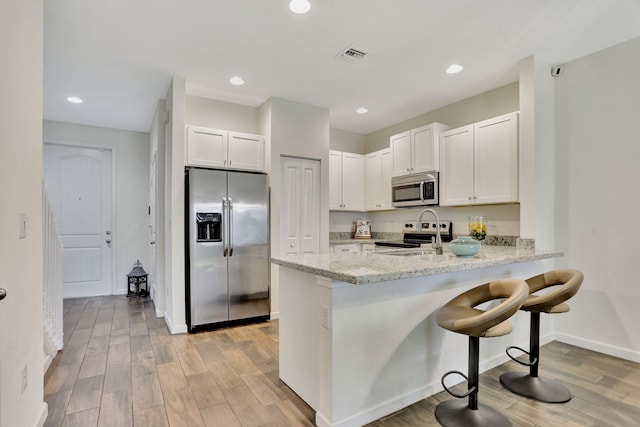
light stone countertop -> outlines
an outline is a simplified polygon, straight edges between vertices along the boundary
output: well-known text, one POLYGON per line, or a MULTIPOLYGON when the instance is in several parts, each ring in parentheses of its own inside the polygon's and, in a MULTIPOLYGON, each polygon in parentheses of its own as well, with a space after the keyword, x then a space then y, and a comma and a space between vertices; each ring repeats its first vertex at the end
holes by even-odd
POLYGON ((468 258, 457 257, 448 251, 447 244, 444 244, 444 255, 437 255, 430 253, 424 255, 396 256, 385 254, 380 252, 395 252, 406 251, 412 249, 394 249, 372 252, 338 253, 330 253, 311 255, 290 255, 270 258, 272 263, 293 269, 357 285, 460 271, 561 257, 565 255, 560 251, 539 251, 509 246, 501 246, 483 245, 480 253, 474 257, 468 258))

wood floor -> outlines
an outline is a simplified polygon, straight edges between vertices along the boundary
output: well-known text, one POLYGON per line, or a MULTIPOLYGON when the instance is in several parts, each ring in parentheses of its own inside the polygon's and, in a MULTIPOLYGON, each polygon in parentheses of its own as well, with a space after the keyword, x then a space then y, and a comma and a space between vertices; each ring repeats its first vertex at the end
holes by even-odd
MULTIPOLYGON (((169 335, 163 319, 155 318, 153 303, 148 300, 116 296, 65 300, 65 345, 45 377, 45 398, 49 405, 49 414, 45 426, 113 427, 140 426, 158 427, 207 426, 234 427, 312 426, 315 413, 278 378, 278 321, 196 334, 169 335)), ((525 369, 511 361, 481 375, 480 400, 505 414, 515 426, 640 426, 640 365, 554 341, 541 349, 541 374, 564 381, 575 397, 566 404, 544 404, 511 394, 500 386, 498 378, 504 371, 525 369)), ((442 392, 371 424, 376 427, 437 426, 434 414, 435 405, 451 398, 442 392)))

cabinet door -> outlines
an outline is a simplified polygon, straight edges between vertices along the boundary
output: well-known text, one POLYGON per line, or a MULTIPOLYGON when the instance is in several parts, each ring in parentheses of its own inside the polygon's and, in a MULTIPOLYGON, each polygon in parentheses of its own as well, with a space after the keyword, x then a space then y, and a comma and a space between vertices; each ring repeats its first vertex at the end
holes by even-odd
POLYGON ((187 165, 218 168, 226 167, 228 139, 228 132, 224 130, 213 129, 191 126, 189 125, 187 139, 187 165))
POLYGON ((301 168, 300 159, 286 157, 282 157, 282 190, 280 232, 280 249, 281 255, 294 254, 299 254, 301 241, 300 234, 300 223, 301 217, 300 210, 300 182, 301 168))
POLYGON ((330 150, 329 155, 329 209, 342 209, 342 152, 330 150))
POLYGON ((282 157, 282 184, 283 188, 281 206, 281 254, 310 254, 319 252, 320 178, 320 165, 318 161, 309 160, 286 157, 282 157))
POLYGON ((438 141, 434 139, 435 134, 434 125, 430 125, 411 130, 411 138, 413 149, 413 172, 421 172, 438 170, 438 141))
POLYGON ((264 171, 265 155, 265 146, 263 136, 233 132, 229 132, 228 149, 228 162, 227 167, 235 169, 246 170, 264 171))
POLYGON ((474 129, 474 125, 470 125, 442 133, 440 139, 440 205, 444 206, 459 205, 468 205, 473 203, 474 157, 473 151, 474 145, 474 141, 473 137, 474 129))
POLYGON ((380 191, 381 195, 380 200, 380 208, 385 209, 392 209, 391 187, 392 165, 392 154, 390 149, 380 150, 381 182, 380 191))
POLYGON ((300 164, 300 254, 314 254, 319 253, 320 195, 320 163, 317 161, 300 159, 300 164))
POLYGON ((474 131, 474 203, 480 204, 514 202, 518 201, 518 113, 516 112, 476 123, 474 131))
POLYGON ((371 211, 378 210, 381 206, 381 180, 382 176, 380 152, 375 152, 367 155, 366 156, 365 168, 366 172, 365 184, 366 188, 366 210, 371 211))
POLYGON ((342 154, 342 201, 343 209, 354 211, 365 211, 364 168, 365 161, 363 155, 344 152, 342 154))
POLYGON ((410 131, 407 131, 400 134, 395 135, 390 138, 390 146, 392 153, 392 172, 393 176, 405 175, 411 172, 411 138, 410 131))

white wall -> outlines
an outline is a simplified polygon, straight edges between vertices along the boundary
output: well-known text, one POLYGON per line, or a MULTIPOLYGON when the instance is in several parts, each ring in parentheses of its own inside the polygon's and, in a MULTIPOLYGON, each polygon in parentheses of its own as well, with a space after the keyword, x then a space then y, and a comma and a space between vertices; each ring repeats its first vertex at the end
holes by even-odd
MULTIPOLYGON (((453 231, 455 235, 468 235, 468 217, 474 215, 481 215, 487 218, 488 235, 515 236, 519 235, 519 221, 520 205, 516 204, 504 205, 481 206, 471 207, 432 207, 438 214, 441 220, 452 221, 453 225, 453 231)), ((331 211, 330 216, 330 232, 352 232, 356 219, 370 219, 372 223, 372 232, 381 232, 402 233, 404 224, 409 221, 416 222, 420 212, 424 208, 403 208, 390 211, 386 211, 362 213, 331 211)), ((433 220, 433 217, 425 216, 424 220, 433 220)))
POLYGON ((0 4, 0 52, 2 59, 0 86, 0 207, 0 287, 7 290, 7 297, 0 302, 0 426, 42 426, 47 414, 47 406, 43 399, 43 358, 42 273, 42 143, 43 1, 3 0, 0 4), (19 212, 27 213, 27 238, 19 239, 19 212), (21 374, 26 368, 28 383, 27 388, 21 393, 21 374))
POLYGON ((184 78, 174 77, 166 99, 165 106, 169 119, 165 127, 165 237, 166 244, 165 254, 166 304, 165 318, 171 333, 187 333, 186 317, 185 286, 184 200, 185 195, 184 180, 185 156, 185 91, 186 83, 184 78))
POLYGON ((632 40, 566 64, 563 73, 556 81, 557 196, 557 230, 563 234, 558 247, 567 252, 567 266, 582 270, 585 276, 582 288, 570 302, 572 310, 569 314, 556 317, 557 331, 562 340, 592 349, 640 362, 640 311, 637 306, 640 296, 640 285, 637 268, 640 258, 638 251, 637 223, 640 217, 640 140, 640 37, 632 40), (611 221, 612 226, 605 226, 605 221, 611 221))
MULTIPOLYGON (((259 114, 260 124, 260 134, 264 135, 267 141, 267 159, 271 188, 271 256, 277 256, 280 252, 279 240, 280 232, 281 180, 280 173, 281 169, 280 160, 282 155, 319 160, 321 165, 320 189, 320 252, 327 252, 329 231, 328 191, 329 173, 328 163, 329 145, 329 110, 275 98, 270 98, 260 108, 259 114)), ((271 265, 271 312, 273 317, 277 317, 279 310, 278 266, 271 265)))
POLYGON ((389 146, 389 136, 434 122, 439 122, 453 127, 457 127, 509 113, 519 109, 519 86, 517 82, 493 90, 426 113, 377 131, 367 135, 367 153, 379 150, 389 146))
POLYGON ((116 293, 127 294, 127 276, 138 258, 144 266, 149 264, 149 218, 148 214, 149 198, 149 133, 120 130, 50 121, 44 121, 43 130, 44 141, 87 147, 111 149, 117 175, 115 217, 113 235, 115 253, 116 275, 113 279, 116 285, 116 293))
MULTIPOLYGON (((380 130, 366 136, 366 146, 364 154, 389 147, 389 137, 394 134, 434 122, 439 122, 456 127, 519 110, 520 93, 518 82, 458 102, 380 130)), ((495 235, 520 236, 520 207, 516 205, 461 207, 448 208, 440 207, 435 208, 441 218, 453 221, 455 235, 466 232, 468 215, 486 215, 491 222, 492 230, 495 235)), ((409 219, 416 222, 420 209, 397 209, 392 211, 363 213, 355 212, 343 212, 331 211, 330 216, 331 232, 343 232, 352 231, 356 219, 369 218, 372 222, 372 230, 401 233, 404 222, 409 219)), ((342 142, 345 138, 343 134, 337 133, 332 128, 331 139, 331 148, 334 149, 334 140, 342 142)), ((343 146, 349 147, 349 140, 354 141, 352 136, 343 146)), ((352 147, 358 147, 351 142, 352 147)))
POLYGON ((253 134, 258 133, 258 108, 193 96, 186 96, 185 115, 185 123, 188 125, 193 125, 253 134))
POLYGON ((366 135, 356 133, 332 128, 330 131, 330 146, 331 150, 335 150, 361 154, 367 154, 367 147, 366 143, 367 139, 366 135))
POLYGON ((152 213, 155 213, 155 224, 156 228, 155 243, 155 279, 152 284, 152 288, 150 294, 153 299, 157 317, 163 317, 166 309, 165 247, 166 249, 165 236, 165 155, 165 125, 164 120, 165 100, 159 100, 156 109, 151 127, 150 136, 150 155, 151 157, 150 168, 153 164, 154 151, 155 151, 156 177, 155 200, 151 199, 152 209, 152 213))

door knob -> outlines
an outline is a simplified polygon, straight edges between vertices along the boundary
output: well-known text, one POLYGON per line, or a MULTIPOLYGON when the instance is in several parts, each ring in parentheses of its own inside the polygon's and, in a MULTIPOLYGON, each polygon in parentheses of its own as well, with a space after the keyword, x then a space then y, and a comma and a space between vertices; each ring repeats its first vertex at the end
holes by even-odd
POLYGON ((4 288, 0 288, 0 300, 2 300, 6 297, 7 293, 5 289, 4 288))

